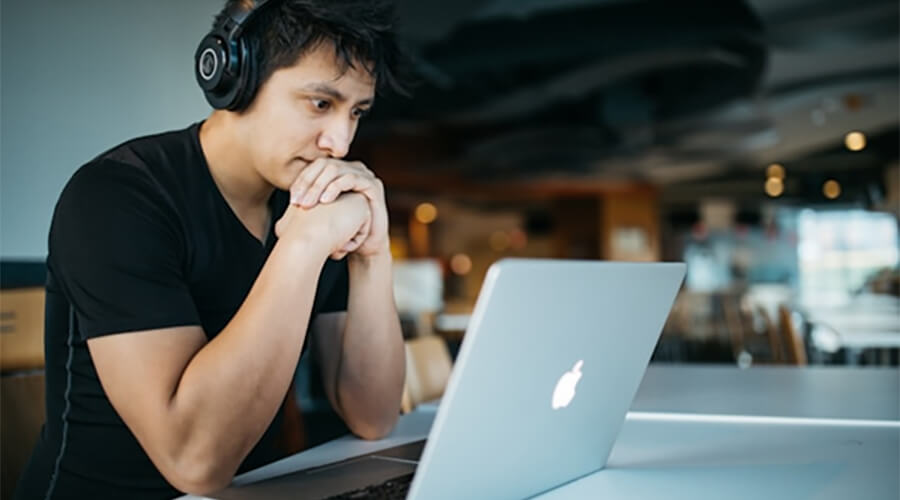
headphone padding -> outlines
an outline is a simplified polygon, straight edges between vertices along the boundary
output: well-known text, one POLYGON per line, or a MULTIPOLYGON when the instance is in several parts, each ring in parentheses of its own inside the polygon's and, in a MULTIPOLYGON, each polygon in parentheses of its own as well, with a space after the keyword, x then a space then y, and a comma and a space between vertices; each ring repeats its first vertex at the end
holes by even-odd
POLYGON ((228 109, 234 111, 242 111, 249 107, 256 93, 258 82, 258 63, 257 59, 258 51, 253 42, 248 42, 246 38, 241 37, 239 44, 239 51, 241 55, 240 75, 238 76, 237 91, 231 104, 228 109))

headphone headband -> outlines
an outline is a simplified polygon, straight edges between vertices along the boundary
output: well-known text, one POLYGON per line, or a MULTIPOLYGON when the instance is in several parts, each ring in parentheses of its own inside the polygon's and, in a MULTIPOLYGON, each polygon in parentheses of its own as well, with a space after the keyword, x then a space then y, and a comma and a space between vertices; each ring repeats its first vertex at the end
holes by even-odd
POLYGON ((250 9, 245 9, 241 8, 239 3, 233 3, 227 8, 225 21, 226 25, 222 28, 229 28, 226 33, 233 39, 237 39, 242 34, 243 30, 250 20, 269 0, 256 0, 250 9), (228 21, 231 21, 231 25, 228 27, 228 21))
POLYGON ((256 62, 252 47, 241 36, 245 28, 257 13, 272 0, 256 0, 251 8, 246 9, 238 2, 230 3, 210 32, 202 39, 195 53, 195 77, 210 105, 216 109, 241 110, 247 106, 255 93, 256 79, 256 62))

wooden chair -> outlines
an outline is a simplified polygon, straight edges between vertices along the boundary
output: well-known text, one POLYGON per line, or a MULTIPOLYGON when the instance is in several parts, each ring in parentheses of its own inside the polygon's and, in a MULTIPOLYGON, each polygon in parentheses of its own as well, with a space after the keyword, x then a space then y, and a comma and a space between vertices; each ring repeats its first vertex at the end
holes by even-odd
POLYGON ((403 393, 402 408, 403 413, 408 413, 421 403, 437 399, 442 396, 450 375, 452 367, 451 356, 444 340, 436 335, 428 335, 405 341, 406 357, 406 376, 403 393))
POLYGON ((761 305, 757 307, 757 312, 763 323, 769 350, 768 357, 765 358, 765 362, 779 364, 784 362, 785 358, 783 350, 783 343, 781 339, 778 326, 765 307, 761 305))
POLYGON ((794 324, 790 309, 784 305, 780 305, 777 310, 777 320, 773 320, 768 311, 760 305, 757 310, 763 321, 769 348, 769 355, 754 362, 761 363, 785 364, 802 366, 808 363, 803 334, 799 332, 794 324))
POLYGON ((749 353, 749 348, 747 345, 747 340, 748 330, 752 330, 752 325, 748 325, 748 322, 741 309, 740 298, 739 294, 727 294, 722 296, 722 306, 730 342, 735 360, 739 360, 740 356, 744 353, 749 353))
POLYGON ((803 333, 797 330, 793 320, 791 311, 786 305, 780 305, 778 309, 779 321, 778 329, 780 334, 780 338, 786 355, 785 360, 788 364, 806 366, 808 363, 803 333))

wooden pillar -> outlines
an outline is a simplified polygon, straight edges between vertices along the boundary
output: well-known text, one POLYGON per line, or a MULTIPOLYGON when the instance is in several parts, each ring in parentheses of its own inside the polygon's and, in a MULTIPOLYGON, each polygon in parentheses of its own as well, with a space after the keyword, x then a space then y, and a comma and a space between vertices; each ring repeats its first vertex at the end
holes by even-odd
POLYGON ((599 219, 600 223, 599 242, 602 258, 607 260, 628 261, 658 261, 661 257, 658 194, 652 189, 639 189, 619 192, 608 192, 602 196, 599 206, 599 219))

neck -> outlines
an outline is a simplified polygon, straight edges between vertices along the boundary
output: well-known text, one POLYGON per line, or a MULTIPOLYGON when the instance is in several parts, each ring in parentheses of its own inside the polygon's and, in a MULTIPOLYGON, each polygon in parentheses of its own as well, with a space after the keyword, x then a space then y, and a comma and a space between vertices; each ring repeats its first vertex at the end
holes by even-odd
POLYGON ((264 208, 274 189, 258 172, 253 164, 245 134, 239 133, 240 127, 232 113, 221 111, 214 111, 201 127, 199 135, 200 144, 211 174, 216 184, 223 196, 236 212, 250 212, 264 208))

